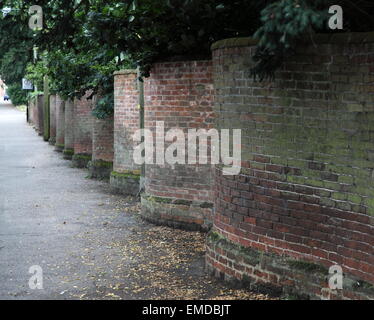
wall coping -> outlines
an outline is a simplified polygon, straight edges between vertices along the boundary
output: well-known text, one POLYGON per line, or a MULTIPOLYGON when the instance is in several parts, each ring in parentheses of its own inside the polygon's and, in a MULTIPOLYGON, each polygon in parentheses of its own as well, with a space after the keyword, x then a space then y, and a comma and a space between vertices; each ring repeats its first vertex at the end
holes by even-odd
POLYGON ((119 75, 136 74, 137 74, 137 69, 122 69, 124 70, 115 71, 113 74, 114 76, 119 75))
MULTIPOLYGON (((310 43, 327 44, 343 44, 360 43, 358 44, 366 43, 370 43, 374 42, 374 32, 355 32, 351 33, 342 33, 320 34, 315 34, 311 37, 306 37, 300 40, 301 43, 310 42, 310 43)), ((213 51, 219 49, 237 47, 243 47, 254 46, 258 44, 258 40, 250 37, 242 37, 240 38, 231 38, 220 40, 212 44, 211 49, 213 51)))
POLYGON ((211 49, 213 51, 219 49, 235 47, 242 47, 253 46, 257 45, 258 41, 256 39, 248 37, 242 37, 238 38, 231 38, 220 40, 212 44, 211 49))

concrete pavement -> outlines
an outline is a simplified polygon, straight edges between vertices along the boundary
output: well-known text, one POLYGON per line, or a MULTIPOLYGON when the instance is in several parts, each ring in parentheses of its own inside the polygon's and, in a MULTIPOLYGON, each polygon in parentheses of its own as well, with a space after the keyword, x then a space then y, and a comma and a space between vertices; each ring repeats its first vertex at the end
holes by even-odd
POLYGON ((108 183, 89 179, 87 170, 72 168, 70 161, 65 160, 27 124, 25 114, 9 105, 0 104, 0 299, 221 299, 264 299, 268 297, 241 290, 229 290, 224 284, 204 274, 205 234, 160 227, 144 222, 139 217, 139 202, 134 199, 110 194, 108 183), (29 287, 30 279, 35 273, 29 269, 36 266, 42 270, 42 289, 29 287))
POLYGON ((110 195, 106 183, 86 179, 87 171, 75 169, 40 138, 32 128, 25 122, 25 114, 8 105, 1 104, 0 109, 0 299, 24 298, 29 299, 49 299, 74 298, 73 293, 84 287, 92 286, 92 282, 87 283, 87 265, 82 264, 82 255, 88 252, 89 245, 83 240, 76 240, 82 233, 95 231, 103 226, 100 222, 93 229, 98 217, 106 215, 103 220, 113 216, 113 201, 122 200, 110 195), (29 268, 36 265, 43 268, 43 290, 31 290, 29 286, 30 273, 29 268), (93 219, 84 219, 89 213, 93 219))

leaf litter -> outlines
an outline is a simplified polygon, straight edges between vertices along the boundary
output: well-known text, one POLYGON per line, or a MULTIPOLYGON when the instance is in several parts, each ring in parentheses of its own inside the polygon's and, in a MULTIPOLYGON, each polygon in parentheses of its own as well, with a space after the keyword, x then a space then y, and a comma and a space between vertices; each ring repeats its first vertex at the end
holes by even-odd
MULTIPOLYGON (((152 225, 140 219, 140 203, 133 198, 123 198, 117 197, 106 203, 100 202, 94 213, 83 213, 80 219, 89 221, 88 226, 76 235, 76 240, 84 244, 84 248, 78 246, 75 251, 70 252, 71 257, 80 262, 79 271, 80 278, 70 272, 74 277, 62 276, 61 281, 70 287, 63 292, 75 299, 111 299, 115 300, 126 299, 135 299, 176 300, 180 299, 193 300, 197 299, 212 300, 269 300, 276 299, 263 294, 235 288, 206 274, 204 270, 205 240, 206 234, 198 232, 193 232, 152 225)), ((70 264, 71 268, 78 267, 70 264)))

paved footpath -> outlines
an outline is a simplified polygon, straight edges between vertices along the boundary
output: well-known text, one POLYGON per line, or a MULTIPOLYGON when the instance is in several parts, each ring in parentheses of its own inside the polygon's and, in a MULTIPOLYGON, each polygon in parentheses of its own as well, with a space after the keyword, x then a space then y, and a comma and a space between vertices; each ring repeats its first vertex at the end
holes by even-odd
POLYGON ((26 123, 25 114, 9 105, 0 104, 0 299, 190 299, 213 299, 229 297, 251 299, 267 298, 238 290, 231 290, 204 274, 204 235, 159 227, 143 222, 139 217, 139 203, 133 199, 110 194, 108 183, 88 179, 88 171, 71 167, 71 162, 65 160, 26 123), (42 289, 31 289, 29 283, 34 273, 28 273, 33 266, 42 267, 42 289))

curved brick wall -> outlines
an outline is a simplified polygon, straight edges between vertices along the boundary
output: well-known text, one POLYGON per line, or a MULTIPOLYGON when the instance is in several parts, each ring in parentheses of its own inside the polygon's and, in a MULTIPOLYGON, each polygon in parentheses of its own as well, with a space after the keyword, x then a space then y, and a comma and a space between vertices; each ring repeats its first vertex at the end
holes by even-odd
POLYGON ((87 92, 85 96, 80 99, 75 99, 74 102, 74 146, 73 165, 77 167, 86 167, 88 163, 92 158, 92 136, 93 124, 94 118, 92 114, 92 99, 86 99, 90 96, 90 92, 87 92))
POLYGON ((29 100, 28 108, 29 118, 29 123, 31 123, 36 131, 37 131, 39 135, 43 135, 43 102, 44 104, 43 98, 44 100, 43 95, 39 95, 35 97, 34 97, 29 100))
POLYGON ((65 160, 66 159, 71 159, 74 153, 74 105, 73 100, 69 99, 65 101, 64 106, 65 115, 64 128, 64 149, 63 151, 65 160))
POLYGON ((113 147, 114 139, 114 120, 112 115, 111 117, 104 119, 100 119, 94 118, 93 123, 92 146, 92 161, 89 167, 90 167, 91 176, 94 178, 105 179, 109 179, 113 166, 113 161, 114 151, 113 147))
POLYGON ((56 138, 55 149, 60 152, 63 151, 64 147, 65 125, 65 101, 61 99, 60 95, 56 95, 56 138))
POLYGON ((122 70, 114 73, 114 152, 113 171, 110 178, 111 189, 115 192, 127 195, 135 195, 139 193, 140 166, 134 163, 133 158, 133 150, 135 145, 132 136, 140 126, 139 109, 139 93, 137 85, 137 74, 136 70, 122 70))
POLYGON ((30 98, 28 106, 29 118, 29 123, 33 125, 34 129, 37 130, 38 117, 37 100, 35 97, 34 98, 30 98))
POLYGON ((214 83, 216 92, 217 128, 242 128, 242 173, 235 176, 222 176, 220 166, 216 166, 214 228, 208 239, 207 265, 209 270, 226 279, 236 279, 255 287, 286 293, 297 293, 308 297, 361 299, 374 298, 374 175, 374 141, 373 137, 374 117, 374 34, 316 36, 316 46, 300 44, 296 56, 290 58, 271 84, 254 82, 250 74, 251 58, 254 52, 254 42, 249 39, 230 39, 213 44, 214 83), (327 268, 335 264, 342 266, 344 273, 343 290, 329 290, 327 283, 328 273, 327 268))
MULTIPOLYGON (((158 63, 153 66, 150 77, 145 80, 144 90, 145 102, 145 128, 151 130, 155 136, 156 121, 163 121, 165 133, 172 128, 181 128, 186 136, 189 129, 209 129, 213 127, 213 99, 212 66, 211 61, 185 61, 181 62, 172 62, 158 63)), ((199 229, 208 229, 211 223, 212 199, 211 177, 212 165, 198 165, 176 164, 174 168, 166 163, 162 165, 156 165, 147 164, 145 171, 145 193, 142 197, 142 216, 155 223, 166 224, 176 227, 199 229)), ((165 148, 169 145, 166 141, 165 148)))
POLYGON ((36 110, 37 114, 36 120, 37 119, 36 125, 38 133, 40 136, 43 135, 44 131, 44 95, 38 95, 36 98, 37 112, 36 110))
POLYGON ((50 95, 49 98, 49 102, 50 118, 50 122, 49 143, 53 145, 55 144, 56 140, 56 95, 50 95))

